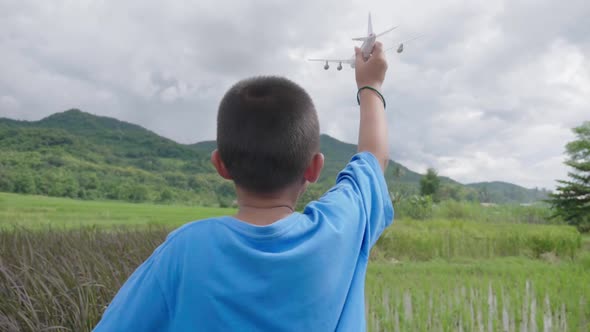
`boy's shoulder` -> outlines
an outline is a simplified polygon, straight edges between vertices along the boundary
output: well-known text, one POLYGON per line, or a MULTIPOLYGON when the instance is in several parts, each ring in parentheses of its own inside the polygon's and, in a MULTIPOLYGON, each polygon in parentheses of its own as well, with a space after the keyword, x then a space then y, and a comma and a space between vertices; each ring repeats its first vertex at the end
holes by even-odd
POLYGON ((192 221, 185 224, 170 232, 166 238, 166 242, 171 241, 180 241, 184 240, 188 238, 193 239, 200 236, 206 236, 207 234, 206 230, 217 228, 223 224, 221 220, 226 217, 222 216, 220 217, 212 217, 210 218, 192 221))
POLYGON ((220 220, 224 217, 217 217, 193 221, 185 224, 170 232, 162 244, 156 248, 153 254, 154 259, 161 261, 176 261, 180 253, 190 251, 201 248, 211 242, 211 238, 214 237, 220 238, 214 234, 221 232, 224 227, 220 220))

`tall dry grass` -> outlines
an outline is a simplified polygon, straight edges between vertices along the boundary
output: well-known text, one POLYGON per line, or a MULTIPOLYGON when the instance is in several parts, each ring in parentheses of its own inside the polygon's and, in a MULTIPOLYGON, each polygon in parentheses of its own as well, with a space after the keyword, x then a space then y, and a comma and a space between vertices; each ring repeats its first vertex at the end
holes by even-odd
POLYGON ((167 233, 165 229, 131 230, 114 229, 106 232, 90 228, 74 230, 57 230, 29 231, 22 229, 0 232, 0 331, 88 331, 98 322, 107 304, 126 279, 134 270, 164 239, 167 233))
MULTIPOLYGON (((382 258, 405 257, 406 261, 421 260, 422 255, 443 250, 446 258, 464 258, 470 249, 475 263, 460 263, 460 270, 445 261, 419 262, 396 264, 379 262, 372 265, 379 268, 369 271, 367 294, 370 306, 369 325, 374 330, 381 330, 378 326, 394 326, 398 315, 402 327, 420 326, 407 322, 421 322, 428 316, 426 294, 444 294, 432 298, 435 303, 442 300, 447 293, 456 297, 457 289, 467 283, 479 295, 469 298, 484 301, 488 283, 479 283, 489 275, 495 291, 505 289, 506 293, 529 280, 543 289, 550 289, 550 304, 560 306, 565 303, 569 311, 572 300, 579 304, 580 292, 587 295, 583 299, 590 299, 589 287, 576 284, 590 284, 590 266, 571 262, 566 250, 563 256, 555 255, 557 260, 567 260, 566 269, 554 268, 549 263, 519 257, 517 264, 505 264, 487 260, 488 256, 517 255, 522 252, 528 252, 538 238, 557 244, 557 248, 579 248, 579 238, 571 235, 567 229, 532 226, 530 231, 519 229, 524 240, 510 241, 507 232, 494 233, 493 229, 475 226, 470 230, 465 226, 451 230, 443 222, 424 229, 408 225, 403 229, 403 223, 389 230, 374 249, 382 258), (488 240, 471 240, 470 236, 485 236, 488 240), (530 266, 518 267, 529 262, 537 262, 530 266), (499 249, 509 244, 507 253, 499 249), (486 258, 481 264, 476 260, 486 258)), ((143 226, 139 228, 22 229, 0 230, 0 331, 89 331, 99 320, 105 308, 126 279, 152 252, 166 237, 169 229, 143 226)), ((460 308, 448 305, 429 313, 440 318, 440 323, 447 330, 456 324, 456 320, 447 317, 460 308)), ((568 324, 575 327, 585 315, 577 316, 568 312, 568 324)), ((511 305, 519 303, 522 292, 512 292, 511 305)), ((460 314, 466 326, 474 326, 470 315, 460 314)), ((507 319, 513 319, 519 312, 512 310, 507 319)), ((540 304, 545 299, 538 296, 537 300, 540 304)), ((470 310, 463 305, 460 310, 470 310)), ((561 307, 552 307, 553 312, 561 307)))

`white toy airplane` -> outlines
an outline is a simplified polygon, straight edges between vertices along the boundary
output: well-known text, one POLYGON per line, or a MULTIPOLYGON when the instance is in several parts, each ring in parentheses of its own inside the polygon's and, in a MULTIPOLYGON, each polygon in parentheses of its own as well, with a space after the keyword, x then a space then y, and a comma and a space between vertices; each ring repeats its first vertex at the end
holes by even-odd
MULTIPOLYGON (((371 16, 369 12, 368 21, 368 33, 366 37, 353 38, 353 40, 358 41, 364 41, 360 48, 363 56, 365 60, 368 59, 372 51, 377 37, 379 37, 397 28, 397 26, 389 29, 376 35, 373 31, 371 16)), ((355 54, 351 58, 347 59, 307 59, 310 61, 316 61, 325 62, 324 69, 327 70, 329 69, 329 63, 338 63, 337 70, 342 70, 342 63, 348 63, 353 69, 355 65, 355 54)), ((400 47, 398 49, 398 53, 401 53, 403 50, 403 44, 400 44, 400 47)))

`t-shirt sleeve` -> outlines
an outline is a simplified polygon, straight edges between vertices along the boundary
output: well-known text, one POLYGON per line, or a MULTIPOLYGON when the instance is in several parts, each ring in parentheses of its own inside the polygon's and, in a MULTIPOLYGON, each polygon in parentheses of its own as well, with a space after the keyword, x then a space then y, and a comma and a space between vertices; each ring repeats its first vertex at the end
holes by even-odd
POLYGON ((337 176, 336 185, 322 198, 327 202, 333 202, 331 209, 340 209, 345 219, 340 222, 361 223, 363 234, 362 250, 367 254, 376 242, 386 227, 393 223, 394 212, 392 203, 383 172, 375 156, 369 152, 362 152, 353 156, 351 160, 337 176))
POLYGON ((120 289, 104 313, 99 323, 93 331, 97 332, 108 331, 166 331, 169 321, 169 310, 163 290, 157 275, 162 267, 160 254, 163 244, 142 264, 137 268, 120 289))

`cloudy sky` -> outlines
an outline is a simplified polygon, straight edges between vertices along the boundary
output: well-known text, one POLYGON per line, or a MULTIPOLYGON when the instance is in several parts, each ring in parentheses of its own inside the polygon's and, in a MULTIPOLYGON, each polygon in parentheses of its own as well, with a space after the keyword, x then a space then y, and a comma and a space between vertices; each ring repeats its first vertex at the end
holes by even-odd
POLYGON ((0 0, 0 116, 34 121, 70 107, 135 123, 185 144, 215 138, 216 108, 221 97, 234 81, 251 75, 282 74, 303 85, 313 97, 320 115, 322 131, 346 142, 356 142, 358 113, 353 69, 323 71, 322 64, 306 62, 307 57, 351 57, 354 44, 349 38, 365 34, 367 13, 372 11, 375 31, 384 30, 396 24, 399 28, 381 40, 387 47, 424 33, 424 37, 406 44, 404 53, 388 52, 389 68, 385 84, 392 158, 419 172, 429 167, 462 182, 503 180, 529 187, 555 187, 554 179, 565 177, 563 146, 574 137, 570 129, 590 119, 590 3, 586 0, 502 0, 296 1, 250 1, 54 0, 0 0))

